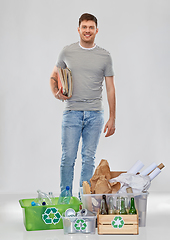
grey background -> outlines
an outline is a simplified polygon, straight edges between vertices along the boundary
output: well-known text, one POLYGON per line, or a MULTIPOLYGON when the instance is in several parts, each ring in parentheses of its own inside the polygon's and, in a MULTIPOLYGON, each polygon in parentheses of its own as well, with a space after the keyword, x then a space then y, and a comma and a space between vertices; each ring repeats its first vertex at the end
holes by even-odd
MULTIPOLYGON (((170 17, 169 10, 170 4, 168 0, 144 0, 140 1, 134 0, 107 0, 103 1, 87 0, 83 2, 76 0, 68 1, 48 0, 0 0, 0 7, 0 193, 23 193, 34 192, 38 189, 59 193, 59 169, 61 154, 61 148, 60 141, 63 104, 55 99, 50 91, 49 78, 60 51, 65 45, 78 41, 79 37, 77 30, 78 19, 82 13, 87 12, 94 14, 99 20, 99 32, 96 39, 98 45, 110 51, 114 63, 117 106, 116 132, 114 136, 106 139, 102 133, 96 156, 96 167, 102 158, 108 160, 111 170, 128 170, 137 160, 141 160, 146 167, 154 161, 158 164, 162 162, 167 166, 160 175, 153 180, 150 190, 155 191, 169 191, 167 183, 169 179, 170 111, 169 107, 170 99, 169 89, 170 85, 169 81, 170 51, 169 45, 170 39, 170 32, 169 27, 170 17)), ((74 187, 73 192, 78 192, 81 163, 81 156, 79 151, 75 170, 74 187)), ((105 123, 108 118, 108 109, 105 88, 103 94, 105 109, 105 123)))

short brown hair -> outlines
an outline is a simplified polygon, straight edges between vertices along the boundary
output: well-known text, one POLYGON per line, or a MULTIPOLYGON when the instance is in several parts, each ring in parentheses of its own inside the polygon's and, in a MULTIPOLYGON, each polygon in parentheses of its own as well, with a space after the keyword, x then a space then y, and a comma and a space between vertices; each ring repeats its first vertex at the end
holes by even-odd
POLYGON ((88 21, 90 20, 95 22, 97 28, 97 19, 94 15, 87 13, 85 13, 81 15, 79 19, 79 27, 81 23, 81 22, 85 20, 88 21))

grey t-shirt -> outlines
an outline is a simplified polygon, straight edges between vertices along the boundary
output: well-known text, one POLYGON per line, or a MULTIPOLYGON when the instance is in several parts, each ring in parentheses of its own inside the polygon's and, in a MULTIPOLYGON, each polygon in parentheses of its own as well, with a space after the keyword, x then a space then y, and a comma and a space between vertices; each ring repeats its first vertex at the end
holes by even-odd
POLYGON ((91 111, 101 110, 103 109, 102 102, 102 95, 103 83, 104 77, 109 76, 113 76, 114 74, 112 66, 112 61, 109 52, 102 48, 96 45, 92 48, 88 49, 89 48, 84 48, 80 46, 79 42, 77 42, 65 47, 60 54, 57 63, 56 61, 56 66, 59 67, 64 68, 68 67, 72 72, 73 88, 73 93, 71 98, 66 101, 65 110, 70 110, 91 111))

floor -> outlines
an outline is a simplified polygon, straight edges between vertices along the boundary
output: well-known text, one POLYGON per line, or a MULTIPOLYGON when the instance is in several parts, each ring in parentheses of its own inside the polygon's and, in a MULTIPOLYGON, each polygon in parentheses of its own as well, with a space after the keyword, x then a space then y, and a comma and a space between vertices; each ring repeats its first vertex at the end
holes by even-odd
POLYGON ((150 240, 154 239, 154 240, 163 238, 163 240, 169 239, 170 209, 170 193, 159 193, 151 192, 148 197, 147 208, 147 212, 146 227, 139 227, 139 235, 98 235, 96 229, 96 234, 88 234, 64 235, 63 229, 57 230, 35 231, 26 231, 23 223, 23 219, 22 210, 19 204, 18 200, 21 199, 33 198, 29 195, 9 195, 0 195, 0 239, 3 240, 60 240, 58 239, 67 240, 97 240, 95 239, 103 240, 107 239, 109 240, 114 238, 119 240, 126 239, 126 240, 130 239, 134 240, 138 239, 150 240))

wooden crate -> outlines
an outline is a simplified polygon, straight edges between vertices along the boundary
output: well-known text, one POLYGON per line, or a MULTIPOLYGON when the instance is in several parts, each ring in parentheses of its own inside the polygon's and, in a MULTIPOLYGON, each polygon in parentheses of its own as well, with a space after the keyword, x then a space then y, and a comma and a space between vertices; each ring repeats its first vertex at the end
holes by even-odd
POLYGON ((136 235, 139 234, 138 214, 132 215, 100 215, 99 212, 97 216, 98 234, 132 234, 136 235))

